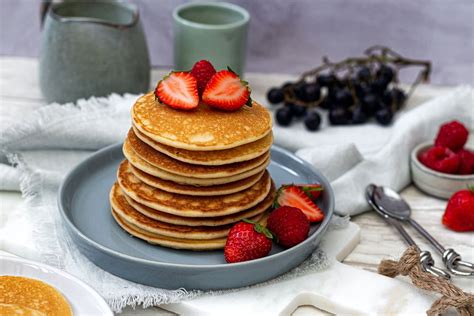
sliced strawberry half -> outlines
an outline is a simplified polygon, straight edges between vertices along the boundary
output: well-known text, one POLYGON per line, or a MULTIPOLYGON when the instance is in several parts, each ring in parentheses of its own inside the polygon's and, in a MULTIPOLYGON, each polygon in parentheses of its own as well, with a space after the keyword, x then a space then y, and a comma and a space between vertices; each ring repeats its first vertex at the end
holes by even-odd
POLYGON ((324 218, 324 214, 321 210, 309 197, 301 188, 295 185, 286 185, 288 186, 283 186, 278 190, 276 198, 274 207, 286 206, 290 206, 298 208, 305 214, 310 222, 321 222, 324 218))
POLYGON ((207 84, 202 96, 202 101, 212 107, 228 111, 233 111, 240 108, 246 104, 251 106, 250 91, 247 82, 241 80, 237 74, 230 70, 221 70, 212 76, 212 77, 207 84))
POLYGON ((301 188, 313 201, 317 199, 320 195, 323 190, 324 190, 321 184, 294 184, 297 186, 301 188))
POLYGON ((169 75, 164 77, 158 84, 155 90, 155 95, 159 101, 175 109, 188 110, 196 108, 199 103, 198 91, 196 78, 192 74, 185 72, 171 72, 169 75))

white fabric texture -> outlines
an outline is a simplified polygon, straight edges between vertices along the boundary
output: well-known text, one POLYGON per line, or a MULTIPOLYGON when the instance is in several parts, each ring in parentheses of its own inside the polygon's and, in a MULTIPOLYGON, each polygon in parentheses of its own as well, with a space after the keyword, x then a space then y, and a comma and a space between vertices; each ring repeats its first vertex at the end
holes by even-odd
MULTIPOLYGON (((36 112, 24 115, 21 122, 11 124, 0 133, 0 149, 5 155, 0 160, 0 190, 21 190, 26 199, 25 203, 2 218, 6 218, 0 231, 0 245, 2 249, 27 258, 44 262, 62 268, 93 286, 109 303, 114 311, 119 311, 127 305, 139 305, 148 306, 176 302, 201 294, 196 291, 158 289, 140 285, 118 278, 98 268, 80 254, 65 232, 58 213, 56 202, 58 185, 68 171, 95 150, 123 140, 130 126, 130 108, 138 96, 132 95, 112 95, 107 98, 93 98, 73 104, 45 106, 36 112), (6 165, 7 158, 15 168, 6 165)), ((307 132, 299 123, 290 128, 274 127, 275 143, 294 151, 322 171, 331 181, 336 194, 336 210, 341 215, 362 213, 367 207, 363 199, 363 188, 370 182, 387 185, 399 190, 410 183, 408 157, 412 148, 419 143, 433 138, 439 125, 444 121, 458 119, 473 129, 473 101, 472 88, 461 87, 451 92, 439 95, 432 90, 413 99, 417 106, 411 104, 397 119, 391 127, 380 127, 375 124, 353 127, 324 128, 316 133, 307 132)), ((328 263, 317 253, 304 264, 314 270, 324 267, 328 263)), ((257 91, 256 96, 262 95, 262 91, 257 91)))

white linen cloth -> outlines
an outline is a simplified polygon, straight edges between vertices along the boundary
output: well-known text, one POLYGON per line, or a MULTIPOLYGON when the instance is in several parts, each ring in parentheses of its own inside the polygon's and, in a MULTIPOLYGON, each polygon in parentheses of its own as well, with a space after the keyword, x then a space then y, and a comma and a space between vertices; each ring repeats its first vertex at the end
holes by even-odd
MULTIPOLYGON (((4 155, 0 162, 0 190, 21 189, 26 201, 21 207, 1 216, 0 245, 2 249, 21 256, 55 265, 77 276, 94 287, 109 303, 114 311, 119 311, 127 305, 141 304, 147 306, 176 302, 200 294, 196 291, 157 289, 132 283, 116 277, 98 268, 81 255, 69 239, 59 218, 56 203, 58 185, 68 170, 95 150, 123 140, 130 126, 130 107, 138 96, 130 95, 112 95, 107 98, 93 98, 72 104, 46 106, 33 113, 26 113, 21 121, 0 128, 0 149, 4 155), (14 167, 7 166, 5 156, 14 167)), ((301 123, 289 128, 274 127, 275 143, 294 151, 324 173, 331 180, 336 196, 336 210, 340 215, 356 214, 368 209, 363 198, 363 188, 371 182, 387 185, 399 190, 410 183, 408 157, 412 148, 419 143, 433 138, 439 125, 444 121, 458 119, 473 130, 473 90, 469 87, 461 87, 442 94, 427 87, 411 100, 406 110, 397 116, 396 122, 390 127, 382 127, 375 124, 353 127, 339 127, 325 128, 315 133, 305 131, 301 123)), ((311 269, 317 269, 326 265, 317 251, 310 261, 311 269)), ((267 87, 256 89, 252 82, 255 100, 264 100, 263 95, 267 87)))

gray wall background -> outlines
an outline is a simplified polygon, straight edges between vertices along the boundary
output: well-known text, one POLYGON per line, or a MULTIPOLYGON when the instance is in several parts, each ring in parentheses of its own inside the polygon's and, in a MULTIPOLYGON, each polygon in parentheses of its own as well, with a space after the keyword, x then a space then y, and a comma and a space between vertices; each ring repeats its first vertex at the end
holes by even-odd
MULTIPOLYGON (((369 45, 378 44, 386 45, 410 57, 433 60, 432 84, 445 84, 474 83, 474 0, 285 0, 233 0, 231 1, 247 9, 251 15, 247 60, 247 71, 286 73, 300 73, 319 64, 322 56, 326 55, 335 60, 352 55, 360 55, 369 45)), ((0 56, 38 56, 41 32, 39 26, 39 0, 0 0, 0 56)), ((186 1, 178 0, 130 0, 139 6, 141 15, 148 41, 152 64, 156 66, 172 66, 172 22, 171 13, 174 7, 186 1)))

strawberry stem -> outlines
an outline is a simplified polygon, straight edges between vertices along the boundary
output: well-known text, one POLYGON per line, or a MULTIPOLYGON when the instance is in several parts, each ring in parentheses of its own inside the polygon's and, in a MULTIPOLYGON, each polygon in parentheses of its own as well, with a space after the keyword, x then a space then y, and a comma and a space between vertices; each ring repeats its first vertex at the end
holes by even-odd
POLYGON ((248 223, 253 225, 256 232, 264 234, 267 238, 272 239, 273 239, 273 236, 271 232, 265 227, 259 223, 247 219, 243 219, 244 222, 248 223))

